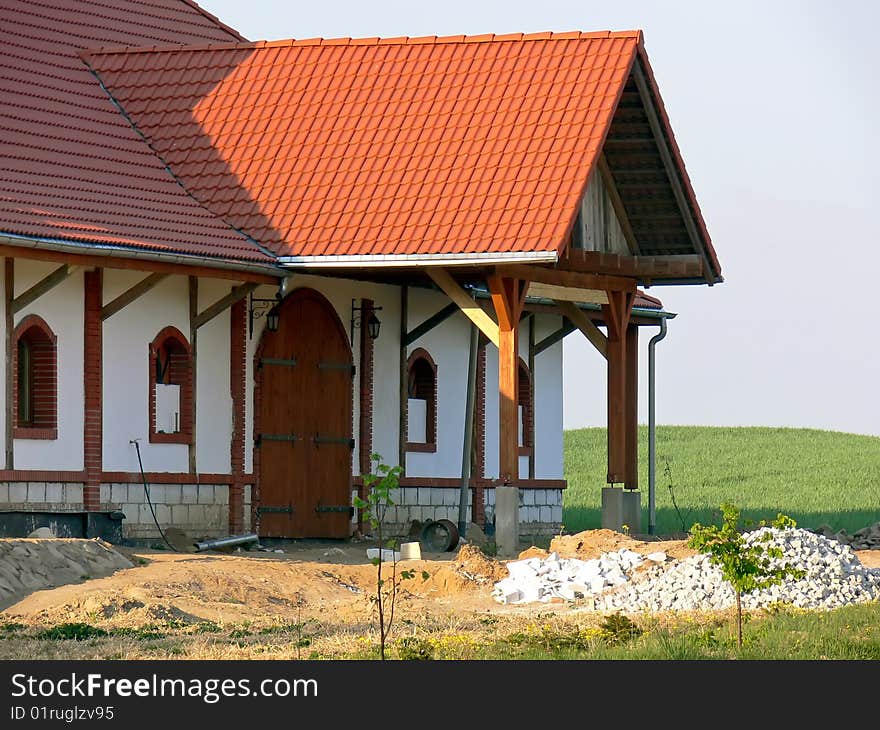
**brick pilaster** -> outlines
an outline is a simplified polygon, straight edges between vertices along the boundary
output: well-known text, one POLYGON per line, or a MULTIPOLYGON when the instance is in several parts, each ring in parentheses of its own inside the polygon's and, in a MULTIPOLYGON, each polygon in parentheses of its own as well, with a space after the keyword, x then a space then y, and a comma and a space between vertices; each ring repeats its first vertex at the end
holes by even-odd
POLYGON ((246 300, 242 299, 232 305, 230 313, 230 389, 232 401, 232 432, 230 448, 232 480, 229 493, 229 529, 231 534, 241 534, 244 529, 244 496, 245 436, 246 360, 246 326, 247 322, 246 309, 246 300))
POLYGON ((100 507, 100 488, 102 468, 102 451, 103 447, 102 434, 102 379, 102 364, 103 356, 101 307, 103 303, 102 284, 102 269, 97 269, 84 274, 84 430, 84 471, 85 475, 83 494, 85 511, 98 511, 100 507))

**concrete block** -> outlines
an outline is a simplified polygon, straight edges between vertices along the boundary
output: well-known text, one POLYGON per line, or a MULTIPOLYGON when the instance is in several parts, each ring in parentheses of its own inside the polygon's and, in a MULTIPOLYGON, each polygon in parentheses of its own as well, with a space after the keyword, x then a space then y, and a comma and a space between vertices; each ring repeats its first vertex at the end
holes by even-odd
POLYGON ((430 500, 429 504, 436 506, 444 504, 444 491, 449 491, 441 488, 432 488, 430 491, 430 500))
POLYGON ((123 501, 127 502, 134 503, 144 502, 145 498, 144 493, 144 488, 142 484, 129 484, 127 487, 127 498, 123 501))
POLYGON ((215 503, 214 494, 214 489, 213 485, 197 485, 197 503, 207 505, 215 503))
POLYGON ((13 483, 9 485, 9 502, 14 503, 23 503, 27 502, 27 498, 28 492, 26 483, 13 483))
POLYGON ((630 533, 641 533, 641 517, 642 513, 641 506, 641 494, 639 490, 632 490, 624 489, 622 496, 622 524, 627 525, 630 533))
POLYGON ((542 523, 552 523, 552 512, 550 507, 545 505, 538 508, 540 513, 538 521, 542 523))
POLYGON ((148 504, 143 503, 138 506, 137 518, 134 521, 141 525, 147 525, 154 524, 152 513, 148 504))
POLYGON ((460 490, 452 489, 443 489, 443 504, 449 506, 457 506, 459 501, 460 495, 460 490))
POLYGON ((49 503, 56 504, 62 503, 64 500, 64 489, 62 484, 58 483, 47 483, 45 487, 45 501, 49 503))
POLYGON ((228 485, 216 485, 214 488, 214 497, 213 502, 216 504, 228 504, 229 500, 229 489, 228 485))
POLYGON ((166 485, 164 499, 164 503, 170 505, 182 504, 181 485, 166 485))
POLYGON ((535 490, 531 489, 522 489, 521 492, 521 504, 527 506, 531 506, 535 505, 535 490))
POLYGON ((125 527, 129 524, 139 524, 139 505, 130 503, 125 504, 121 505, 121 510, 125 516, 123 527, 125 527))
POLYGON ((196 485, 182 485, 181 488, 182 495, 181 504, 196 504, 198 496, 198 489, 196 485))
MULTIPOLYGON (((249 506, 252 502, 252 485, 244 485, 244 503, 249 506)), ((353 497, 355 493, 357 492, 353 492, 353 497)))
POLYGON ((0 504, 4 504, 9 502, 9 484, 0 484, 0 504))
POLYGON ((496 532, 495 536, 498 556, 509 557, 519 554, 519 489, 515 487, 500 486, 495 489, 496 506, 495 511, 496 532))
POLYGON ((68 504, 83 504, 83 484, 66 484, 64 492, 64 501, 68 504))
POLYGON ((563 517, 563 509, 561 505, 551 507, 551 521, 556 524, 561 524, 563 517))
POLYGON ((620 532, 623 524, 623 489, 619 487, 603 487, 601 491, 601 528, 620 532))
POLYGON ((31 503, 44 503, 46 500, 46 483, 32 482, 27 484, 27 501, 31 503))
MULTIPOLYGON (((99 490, 99 500, 101 504, 105 504, 110 503, 111 489, 109 484, 101 484, 99 490)), ((47 489, 47 496, 48 494, 48 487, 47 489)))
POLYGON ((171 511, 169 506, 165 504, 155 504, 154 506, 157 520, 163 529, 171 524, 171 511))
MULTIPOLYGON (((401 503, 402 496, 401 491, 402 493, 402 488, 397 488, 389 490, 389 497, 391 501, 396 505, 401 503)), ((353 492, 353 498, 357 492, 353 492)))
POLYGON ((536 490, 531 490, 534 494, 534 502, 536 506, 547 506, 547 490, 543 489, 534 489, 536 490))
POLYGON ((418 490, 417 500, 416 503, 420 505, 431 505, 431 488, 423 488, 419 487, 418 490))
POLYGON ((116 504, 122 504, 128 501, 128 485, 120 484, 110 484, 110 497, 109 501, 116 504))
POLYGON ((187 525, 189 522, 189 517, 188 513, 189 507, 186 505, 179 504, 170 506, 171 513, 170 526, 181 527, 187 525))

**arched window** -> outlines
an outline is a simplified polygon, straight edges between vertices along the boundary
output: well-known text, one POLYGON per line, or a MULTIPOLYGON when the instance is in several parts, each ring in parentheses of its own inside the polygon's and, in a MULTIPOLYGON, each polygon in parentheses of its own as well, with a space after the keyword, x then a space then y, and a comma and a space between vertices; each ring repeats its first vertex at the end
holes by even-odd
POLYGON ((518 366, 518 395, 519 427, 519 439, 520 455, 528 455, 532 452, 534 433, 533 405, 534 403, 531 372, 524 361, 520 359, 518 366))
POLYGON ((170 326, 163 329, 149 345, 149 417, 150 421, 149 440, 154 443, 190 443, 192 434, 192 354, 190 345, 182 333, 170 326))
POLYGON ((15 380, 13 390, 13 438, 34 439, 57 439, 57 363, 56 336, 43 319, 36 315, 28 315, 19 324, 14 331, 15 345, 13 352, 13 376, 15 380))
POLYGON ((437 366, 427 351, 418 347, 411 354, 408 360, 408 371, 407 450, 411 451, 436 452, 437 416, 437 366))

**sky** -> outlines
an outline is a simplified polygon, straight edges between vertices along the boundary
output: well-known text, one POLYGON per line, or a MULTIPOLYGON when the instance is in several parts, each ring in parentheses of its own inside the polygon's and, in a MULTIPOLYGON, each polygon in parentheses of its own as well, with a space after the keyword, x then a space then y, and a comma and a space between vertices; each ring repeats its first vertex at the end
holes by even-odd
MULTIPOLYGON (((656 423, 669 425, 764 426, 811 428, 880 436, 880 296, 872 275, 880 271, 880 218, 875 213, 880 185, 880 146, 876 137, 880 115, 880 87, 873 72, 880 4, 872 1, 798 2, 740 0, 736 2, 617 0, 603 2, 546 0, 412 2, 237 0, 201 0, 199 4, 251 40, 326 37, 414 36, 553 31, 641 29, 660 92, 726 280, 713 286, 656 286, 647 290, 676 315, 655 351, 656 423)), ((564 429, 606 425, 605 361, 577 332, 563 340, 564 429)), ((647 342, 659 329, 643 327, 640 348, 640 423, 647 423, 647 342)))

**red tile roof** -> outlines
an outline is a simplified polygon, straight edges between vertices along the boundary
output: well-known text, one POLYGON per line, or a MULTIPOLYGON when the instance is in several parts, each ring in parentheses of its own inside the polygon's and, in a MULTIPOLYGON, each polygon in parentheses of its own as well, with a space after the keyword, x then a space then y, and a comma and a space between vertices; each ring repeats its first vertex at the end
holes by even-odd
POLYGON ((243 40, 240 35, 186 0, 3 0, 0 40, 0 234, 136 247, 159 251, 252 260, 270 261, 256 246, 189 196, 116 108, 78 55, 82 49, 106 46, 213 43, 243 40))
POLYGON ((641 41, 640 31, 435 38, 309 40, 145 50, 108 49, 83 55, 137 127, 191 193, 217 215, 281 256, 534 252, 560 251, 641 41))

